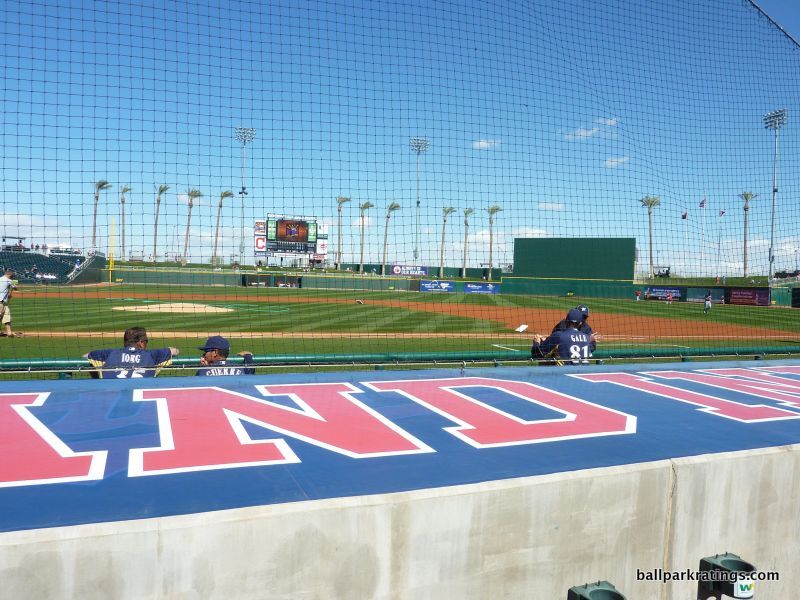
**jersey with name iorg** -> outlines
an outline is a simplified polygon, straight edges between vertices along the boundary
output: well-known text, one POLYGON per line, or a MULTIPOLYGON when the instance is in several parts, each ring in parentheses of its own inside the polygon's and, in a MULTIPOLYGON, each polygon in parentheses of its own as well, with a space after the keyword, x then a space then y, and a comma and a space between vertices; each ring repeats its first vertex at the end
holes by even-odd
POLYGON ((146 349, 139 349, 133 346, 120 349, 109 349, 90 351, 87 356, 90 363, 95 367, 101 368, 100 377, 105 379, 110 378, 129 378, 154 377, 160 368, 170 364, 172 359, 172 354, 170 348, 164 348, 152 350, 146 349))

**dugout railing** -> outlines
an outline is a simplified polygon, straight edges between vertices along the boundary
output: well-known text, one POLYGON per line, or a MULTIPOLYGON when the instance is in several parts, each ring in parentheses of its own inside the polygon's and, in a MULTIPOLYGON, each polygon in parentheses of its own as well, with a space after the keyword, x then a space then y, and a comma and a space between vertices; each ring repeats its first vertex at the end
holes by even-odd
MULTIPOLYGON (((526 352, 504 351, 466 351, 462 352, 429 352, 326 354, 293 355, 289 354, 257 355, 253 357, 255 367, 294 367, 298 368, 327 366, 371 368, 375 369, 396 366, 464 366, 492 364, 496 366, 505 365, 535 366, 544 361, 533 360, 526 352)), ((672 360, 689 361, 697 359, 790 358, 800 355, 800 348, 796 352, 784 347, 754 346, 743 348, 724 347, 699 349, 659 348, 658 352, 639 349, 611 349, 597 350, 590 359, 591 363, 602 364, 607 361, 668 361, 672 360)), ((94 370, 84 359, 70 358, 37 358, 33 359, 0 359, 0 374, 41 374, 54 372, 68 374, 90 373, 94 370)), ((163 369, 167 374, 190 375, 200 367, 197 357, 176 357, 170 366, 163 369)), ((243 359, 237 356, 229 359, 229 365, 243 364, 243 359)))

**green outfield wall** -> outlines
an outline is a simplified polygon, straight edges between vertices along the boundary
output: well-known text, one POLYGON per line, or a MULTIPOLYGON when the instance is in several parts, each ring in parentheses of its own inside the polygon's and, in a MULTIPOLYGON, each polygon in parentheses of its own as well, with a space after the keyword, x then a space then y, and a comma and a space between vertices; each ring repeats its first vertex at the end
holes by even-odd
POLYGON ((577 296, 599 298, 633 299, 636 286, 630 281, 608 280, 539 278, 511 276, 503 278, 501 284, 501 293, 506 294, 536 295, 547 296, 577 296))
POLYGON ((242 285, 240 273, 193 270, 145 268, 137 269, 124 268, 120 269, 115 268, 110 271, 109 282, 114 283, 153 284, 171 285, 220 286, 238 286, 242 285))
POLYGON ((796 305, 793 302, 793 294, 796 298, 797 293, 793 291, 797 286, 789 284, 782 285, 773 287, 771 291, 771 299, 774 304, 778 306, 791 307, 796 305))
POLYGON ((396 290, 409 291, 414 280, 410 278, 400 277, 378 277, 353 273, 332 274, 310 273, 295 273, 217 272, 208 270, 154 269, 150 268, 134 269, 127 268, 115 269, 110 272, 104 271, 104 280, 116 283, 207 286, 226 286, 230 287, 251 286, 278 287, 282 285, 314 289, 384 291, 396 290))
POLYGON ((567 278, 597 280, 633 280, 635 263, 635 238, 515 238, 513 276, 561 279, 567 278))
POLYGON ((350 274, 346 275, 320 275, 313 274, 302 276, 302 287, 312 289, 354 290, 375 291, 409 291, 412 280, 408 278, 396 277, 378 277, 367 275, 350 274))

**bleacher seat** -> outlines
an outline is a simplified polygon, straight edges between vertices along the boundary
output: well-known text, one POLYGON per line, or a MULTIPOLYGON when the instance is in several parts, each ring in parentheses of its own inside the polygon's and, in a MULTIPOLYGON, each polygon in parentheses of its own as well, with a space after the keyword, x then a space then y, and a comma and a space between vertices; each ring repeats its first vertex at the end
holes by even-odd
POLYGON ((85 262, 84 257, 70 257, 71 262, 67 263, 67 258, 63 259, 47 256, 33 252, 15 252, 1 251, 0 256, 0 266, 13 269, 18 280, 23 283, 67 283, 69 273, 73 270, 76 259, 80 258, 81 262, 85 262), (34 264, 42 277, 37 278, 32 272, 34 264), (55 278, 45 277, 43 275, 53 275, 55 278))

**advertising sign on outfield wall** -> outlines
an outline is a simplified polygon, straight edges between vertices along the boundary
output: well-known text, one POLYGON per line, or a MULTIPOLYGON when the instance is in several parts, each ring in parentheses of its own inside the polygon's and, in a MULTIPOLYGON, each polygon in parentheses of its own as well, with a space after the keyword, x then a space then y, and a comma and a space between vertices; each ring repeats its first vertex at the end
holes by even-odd
POLYGON ((731 289, 730 294, 730 304, 769 306, 769 291, 765 289, 760 289, 747 288, 743 289, 731 289))
POLYGON ((682 296, 683 288, 654 287, 652 287, 645 291, 645 297, 648 299, 653 299, 666 300, 671 293, 671 295, 673 300, 679 300, 682 296))
POLYGON ((424 276, 428 274, 426 267, 409 265, 391 265, 391 274, 397 276, 424 276))
POLYGON ((420 280, 420 292, 455 292, 455 286, 454 282, 448 281, 426 280, 420 280))
POLYGON ((500 290, 500 285, 498 284, 485 282, 475 283, 468 283, 470 282, 464 284, 464 293, 498 294, 500 290))

